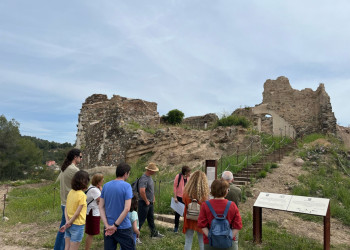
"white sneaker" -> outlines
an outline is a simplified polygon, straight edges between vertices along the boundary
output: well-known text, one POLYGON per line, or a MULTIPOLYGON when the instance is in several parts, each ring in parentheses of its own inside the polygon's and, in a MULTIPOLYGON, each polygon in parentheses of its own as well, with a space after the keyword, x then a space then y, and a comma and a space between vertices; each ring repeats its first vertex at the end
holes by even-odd
POLYGON ((142 244, 142 243, 140 239, 141 238, 136 238, 136 244, 142 244))

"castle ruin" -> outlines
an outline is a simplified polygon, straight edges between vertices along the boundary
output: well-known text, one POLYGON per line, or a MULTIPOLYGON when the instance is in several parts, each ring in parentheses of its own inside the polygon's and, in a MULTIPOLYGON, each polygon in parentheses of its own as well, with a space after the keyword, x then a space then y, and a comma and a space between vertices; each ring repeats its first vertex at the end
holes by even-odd
POLYGON ((336 134, 336 119, 332 110, 330 99, 325 90, 324 84, 320 84, 316 91, 309 88, 304 89, 300 91, 292 88, 289 82, 288 78, 282 76, 274 80, 267 80, 264 84, 263 100, 262 103, 251 108, 237 109, 234 114, 244 115, 254 122, 255 127, 260 131, 278 135, 288 136, 293 138, 307 134, 314 133, 329 133, 336 134))
MULTIPOLYGON (((194 129, 186 129, 179 127, 160 127, 160 117, 157 111, 157 103, 136 99, 131 99, 115 95, 109 100, 106 95, 94 94, 86 99, 82 106, 79 116, 76 146, 82 149, 84 156, 82 164, 85 169, 100 166, 115 166, 121 161, 131 162, 146 154, 152 153, 151 160, 164 166, 185 164, 192 165, 200 164, 205 159, 218 159, 223 155, 232 154, 239 146, 243 147, 250 144, 253 139, 245 137, 245 129, 238 127, 219 127, 215 129, 208 129, 217 122, 218 118, 215 114, 185 118, 183 123, 187 126, 194 129), (146 132, 146 128, 151 128, 155 132, 146 132)), ((234 114, 244 115, 252 120, 257 130, 271 134, 294 137, 315 132, 336 134, 336 120, 333 113, 329 97, 325 90, 324 85, 320 84, 317 90, 305 89, 300 91, 292 89, 287 78, 280 77, 275 80, 267 80, 264 85, 263 102, 251 108, 237 109, 234 114)))

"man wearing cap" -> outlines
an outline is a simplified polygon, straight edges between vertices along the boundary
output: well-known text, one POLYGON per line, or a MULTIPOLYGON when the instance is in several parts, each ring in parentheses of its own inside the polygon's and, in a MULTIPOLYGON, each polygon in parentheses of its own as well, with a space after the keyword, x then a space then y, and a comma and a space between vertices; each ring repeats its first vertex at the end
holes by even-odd
POLYGON ((146 170, 144 174, 140 178, 138 181, 139 195, 138 207, 139 227, 139 231, 147 218, 148 225, 151 231, 151 237, 156 237, 160 238, 164 236, 157 231, 155 227, 154 218, 154 204, 155 200, 154 189, 154 183, 152 177, 152 175, 156 174, 159 170, 155 163, 149 163, 149 165, 145 168, 146 170))

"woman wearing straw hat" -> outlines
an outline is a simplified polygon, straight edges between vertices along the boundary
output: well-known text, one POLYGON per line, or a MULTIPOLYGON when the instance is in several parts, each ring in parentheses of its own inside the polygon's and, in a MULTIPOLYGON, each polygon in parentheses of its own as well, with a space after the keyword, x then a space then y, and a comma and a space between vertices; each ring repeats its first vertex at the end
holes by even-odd
POLYGON ((165 236, 161 234, 156 230, 154 219, 154 204, 155 200, 154 189, 154 183, 152 177, 152 175, 156 174, 159 170, 155 163, 149 163, 149 165, 145 168, 146 170, 144 174, 140 178, 138 181, 138 185, 139 191, 138 189, 139 197, 138 207, 139 227, 139 231, 147 218, 148 225, 150 229, 151 233, 151 237, 156 237, 160 238, 165 236))

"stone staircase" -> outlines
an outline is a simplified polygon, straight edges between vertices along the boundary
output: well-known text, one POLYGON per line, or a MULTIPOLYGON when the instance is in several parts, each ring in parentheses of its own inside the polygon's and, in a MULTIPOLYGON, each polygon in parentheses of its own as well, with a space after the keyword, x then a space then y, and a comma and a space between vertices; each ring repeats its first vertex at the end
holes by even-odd
MULTIPOLYGON (((284 146, 278 149, 263 157, 260 161, 253 164, 243 169, 239 172, 234 175, 234 181, 233 183, 237 186, 241 187, 246 185, 250 183, 252 177, 254 177, 263 169, 265 164, 268 163, 279 162, 287 154, 288 154, 297 147, 292 143, 284 146)), ((155 222, 156 224, 166 228, 173 229, 174 227, 174 215, 162 214, 154 214, 155 218, 155 222)), ((183 217, 180 217, 180 225, 184 224, 183 223, 183 217)))
POLYGON ((264 165, 267 163, 279 162, 286 154, 288 154, 296 148, 295 144, 291 143, 284 146, 279 149, 276 150, 265 156, 257 162, 243 169, 239 172, 235 174, 234 175, 234 181, 233 183, 237 186, 241 187, 246 185, 250 182, 252 177, 256 177, 259 172, 264 169, 264 165))

